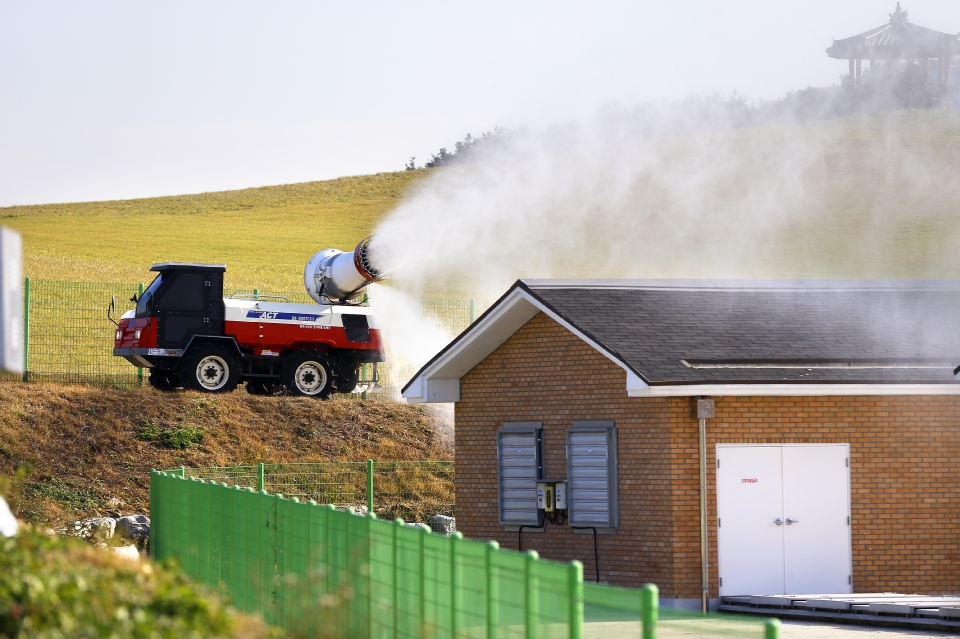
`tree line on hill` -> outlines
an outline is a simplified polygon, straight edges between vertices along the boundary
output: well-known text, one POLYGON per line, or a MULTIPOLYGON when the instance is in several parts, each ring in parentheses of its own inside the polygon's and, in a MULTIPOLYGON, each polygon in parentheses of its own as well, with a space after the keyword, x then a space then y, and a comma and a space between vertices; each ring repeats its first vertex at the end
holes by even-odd
MULTIPOLYGON (((930 82, 918 61, 895 60, 891 61, 876 61, 863 72, 861 82, 856 84, 848 74, 843 74, 838 84, 826 87, 813 87, 787 92, 781 99, 752 101, 737 92, 727 95, 690 96, 682 100, 666 103, 648 102, 629 109, 610 110, 606 115, 615 118, 620 125, 652 137, 701 131, 837 118, 851 115, 939 107, 939 85, 930 82)), ((468 133, 462 141, 456 142, 452 151, 443 147, 421 166, 416 166, 416 157, 410 157, 404 169, 433 168, 474 161, 486 152, 504 146, 528 132, 525 127, 514 129, 497 127, 476 137, 468 133)))

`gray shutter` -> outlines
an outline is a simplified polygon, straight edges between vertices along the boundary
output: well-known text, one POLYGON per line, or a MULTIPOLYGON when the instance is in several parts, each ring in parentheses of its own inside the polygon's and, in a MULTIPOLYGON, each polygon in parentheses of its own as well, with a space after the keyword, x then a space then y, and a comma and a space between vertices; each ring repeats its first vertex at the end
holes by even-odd
POLYGON ((617 448, 616 429, 612 421, 574 422, 574 427, 566 432, 568 485, 568 508, 570 525, 603 528, 615 528, 619 526, 617 448))
POLYGON ((542 515, 537 507, 537 481, 542 478, 542 446, 541 442, 542 426, 541 422, 505 422, 503 428, 497 432, 499 503, 499 517, 501 525, 515 525, 538 526, 542 525, 542 515))

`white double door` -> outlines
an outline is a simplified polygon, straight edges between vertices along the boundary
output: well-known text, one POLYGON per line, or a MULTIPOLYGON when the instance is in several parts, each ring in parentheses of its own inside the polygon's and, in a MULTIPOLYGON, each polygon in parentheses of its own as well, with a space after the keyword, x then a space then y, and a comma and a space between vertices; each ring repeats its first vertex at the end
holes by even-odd
POLYGON ((849 444, 806 444, 760 445, 718 444, 717 450, 718 560, 721 596, 779 594, 852 593, 852 554, 850 521, 849 444))

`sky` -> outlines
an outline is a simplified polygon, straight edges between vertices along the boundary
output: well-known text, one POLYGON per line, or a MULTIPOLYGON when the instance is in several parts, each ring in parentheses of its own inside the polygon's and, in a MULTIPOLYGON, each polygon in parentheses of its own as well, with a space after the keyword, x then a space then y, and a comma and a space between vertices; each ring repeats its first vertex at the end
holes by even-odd
MULTIPOLYGON (((736 91, 752 99, 776 99, 789 90, 836 83, 847 64, 824 55, 832 39, 850 36, 887 22, 895 1, 757 0, 644 2, 628 1, 475 2, 271 1, 61 2, 0 0, 0 205, 119 199, 223 190, 400 170, 412 155, 421 165, 433 151, 494 127, 543 126, 588 118, 604 107, 736 91)), ((909 0, 904 5, 913 22, 950 33, 960 32, 960 13, 954 0, 909 0)))

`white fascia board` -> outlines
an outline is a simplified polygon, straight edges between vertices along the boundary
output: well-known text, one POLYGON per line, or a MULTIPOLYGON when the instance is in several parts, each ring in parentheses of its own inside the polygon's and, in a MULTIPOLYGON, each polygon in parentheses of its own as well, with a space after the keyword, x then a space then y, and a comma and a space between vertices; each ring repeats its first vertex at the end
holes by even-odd
POLYGON ((543 312, 626 371, 628 393, 645 391, 649 387, 640 377, 604 348, 578 330, 525 290, 518 287, 484 317, 468 329, 468 333, 413 380, 402 394, 403 398, 412 403, 459 402, 459 380, 506 341, 539 312, 543 312))
POLYGON ((628 397, 675 397, 706 396, 881 396, 904 395, 960 395, 960 385, 944 384, 756 384, 698 384, 650 387, 638 391, 628 390, 628 397))

